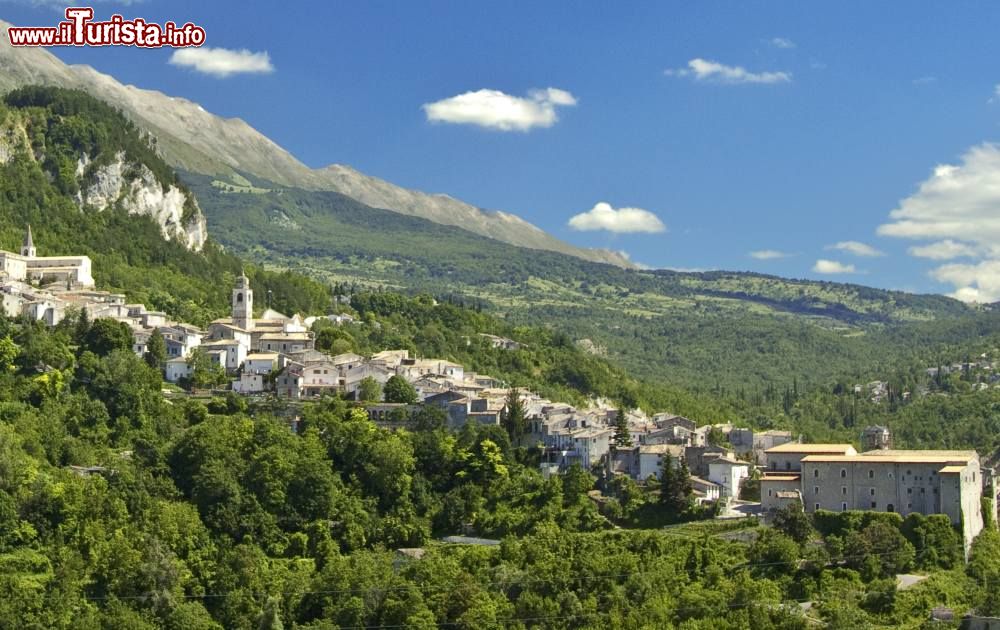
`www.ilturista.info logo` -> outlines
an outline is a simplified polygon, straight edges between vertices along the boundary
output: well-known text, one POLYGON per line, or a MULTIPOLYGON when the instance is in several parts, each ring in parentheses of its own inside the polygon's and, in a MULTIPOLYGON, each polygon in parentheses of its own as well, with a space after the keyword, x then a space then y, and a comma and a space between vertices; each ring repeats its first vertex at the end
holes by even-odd
POLYGON ((12 46, 136 46, 149 48, 166 47, 200 47, 205 41, 206 36, 203 28, 189 22, 180 27, 170 20, 162 25, 137 18, 128 21, 116 13, 107 21, 93 21, 94 10, 89 7, 70 7, 65 9, 66 20, 53 27, 8 27, 8 36, 12 46))

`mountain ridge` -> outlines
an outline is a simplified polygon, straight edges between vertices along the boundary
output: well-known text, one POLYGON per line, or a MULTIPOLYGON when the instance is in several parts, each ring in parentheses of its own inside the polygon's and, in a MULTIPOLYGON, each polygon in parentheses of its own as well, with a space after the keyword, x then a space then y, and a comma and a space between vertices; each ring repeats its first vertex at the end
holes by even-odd
POLYGON ((483 209, 446 195, 407 189, 341 164, 332 164, 312 170, 288 151, 241 119, 216 116, 193 101, 122 83, 88 65, 67 65, 43 48, 12 48, 7 35, 8 23, 0 19, 0 91, 35 83, 81 89, 120 108, 131 118, 157 138, 158 149, 171 166, 207 175, 228 176, 245 172, 284 186, 343 193, 371 206, 429 219, 437 223, 454 226, 514 245, 563 253, 586 260, 626 267, 634 266, 627 258, 610 250, 581 248, 562 241, 513 213, 483 209))

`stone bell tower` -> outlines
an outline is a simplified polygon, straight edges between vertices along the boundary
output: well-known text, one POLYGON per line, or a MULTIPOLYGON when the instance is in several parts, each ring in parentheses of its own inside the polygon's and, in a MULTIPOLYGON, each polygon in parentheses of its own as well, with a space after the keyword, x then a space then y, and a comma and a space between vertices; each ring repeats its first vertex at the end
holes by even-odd
POLYGON ((233 325, 248 331, 253 330, 254 325, 253 314, 253 292, 250 286, 249 280, 242 271, 240 276, 236 281, 232 296, 232 315, 233 325))
POLYGON ((32 258, 36 258, 37 252, 33 242, 32 231, 29 223, 27 226, 27 230, 20 252, 21 256, 32 258))

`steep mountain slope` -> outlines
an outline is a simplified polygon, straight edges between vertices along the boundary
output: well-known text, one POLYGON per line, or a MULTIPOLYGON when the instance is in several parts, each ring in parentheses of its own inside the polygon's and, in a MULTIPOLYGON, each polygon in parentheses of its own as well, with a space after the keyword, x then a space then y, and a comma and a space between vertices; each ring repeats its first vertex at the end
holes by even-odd
POLYGON ((631 267, 627 260, 615 252, 578 248, 555 238, 511 213, 487 211, 447 196, 405 189, 342 165, 333 165, 320 169, 311 169, 294 158, 291 154, 238 118, 226 119, 213 115, 191 101, 167 96, 159 92, 124 85, 88 66, 68 66, 42 48, 11 48, 7 34, 8 23, 0 21, 0 90, 31 84, 45 84, 82 89, 121 108, 142 127, 156 136, 159 150, 169 163, 189 171, 219 176, 231 176, 239 170, 285 186, 340 192, 372 206, 425 218, 439 223, 461 227, 469 231, 523 247, 555 251, 589 260, 631 267))
POLYGON ((73 199, 79 208, 98 210, 120 208, 128 213, 148 216, 158 225, 164 238, 176 241, 191 250, 201 250, 207 237, 205 219, 193 195, 177 180, 175 175, 139 134, 132 124, 124 121, 109 105, 78 93, 29 86, 8 93, 4 100, 7 107, 0 111, 0 163, 35 162, 50 175, 57 190, 73 199))
MULTIPOLYGON (((178 181, 175 172, 151 149, 146 138, 122 114, 81 91, 37 87, 19 89, 7 94, 0 104, 0 248, 17 251, 27 223, 33 225, 35 242, 41 255, 80 254, 90 255, 99 288, 124 292, 133 300, 163 311, 180 320, 202 325, 227 311, 230 285, 244 263, 205 237, 205 221, 189 189, 178 181)), ((333 305, 328 288, 293 274, 272 272, 246 267, 256 286, 272 297, 275 308, 290 311, 324 311, 333 305)))

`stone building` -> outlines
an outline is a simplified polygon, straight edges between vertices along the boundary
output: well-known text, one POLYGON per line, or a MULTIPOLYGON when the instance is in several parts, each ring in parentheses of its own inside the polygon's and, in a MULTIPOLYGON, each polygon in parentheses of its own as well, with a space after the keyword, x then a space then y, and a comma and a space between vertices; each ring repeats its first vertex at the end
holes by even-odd
POLYGON ((29 224, 19 253, 0 251, 0 269, 6 280, 21 281, 33 281, 41 283, 64 282, 72 287, 81 288, 93 287, 95 283, 92 274, 92 262, 88 256, 38 256, 29 224))
POLYGON ((892 448, 892 438, 891 433, 888 427, 879 425, 867 426, 863 431, 861 438, 863 451, 884 450, 892 448))
POLYGON ((947 515, 954 524, 961 527, 966 549, 983 527, 981 504, 983 482, 979 458, 975 451, 906 451, 885 449, 858 454, 821 454, 809 455, 801 459, 801 493, 805 511, 812 512, 823 509, 836 511, 865 510, 899 513, 904 517, 911 513, 947 515))

